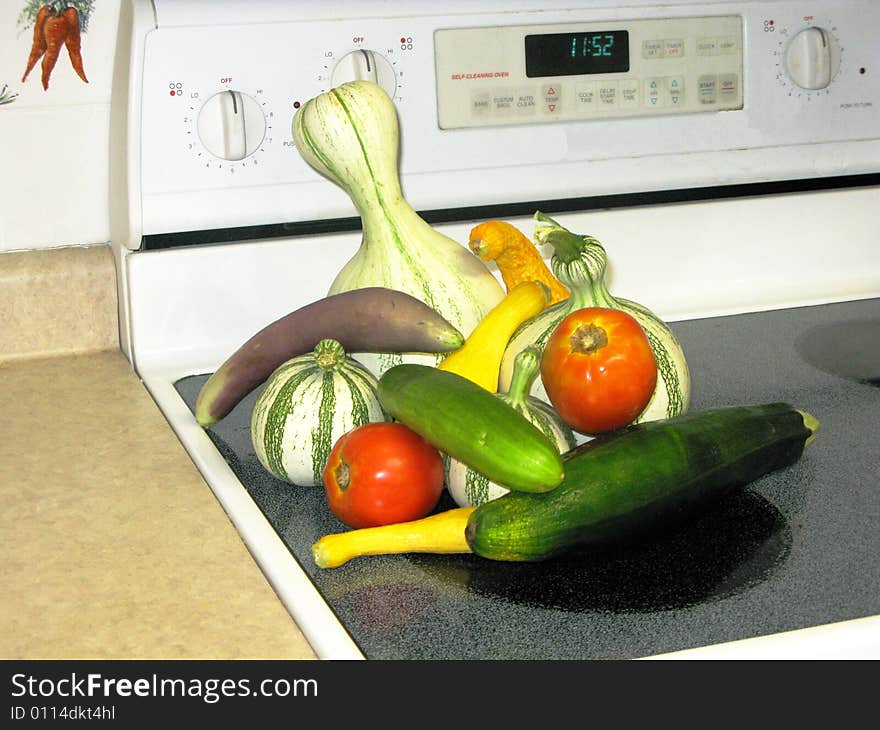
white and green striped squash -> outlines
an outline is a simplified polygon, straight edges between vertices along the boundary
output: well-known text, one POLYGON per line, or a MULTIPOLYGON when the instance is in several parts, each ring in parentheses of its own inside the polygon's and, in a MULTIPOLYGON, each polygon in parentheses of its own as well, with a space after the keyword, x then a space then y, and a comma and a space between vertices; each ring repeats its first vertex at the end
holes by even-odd
MULTIPOLYGON (((362 219, 362 243, 353 257, 341 268, 329 289, 330 295, 370 286, 382 286, 405 292, 429 305, 467 337, 487 313, 505 296, 501 283, 467 247, 436 231, 414 211, 403 195, 398 174, 399 128, 396 108, 386 92, 372 81, 356 81, 342 84, 306 102, 294 115, 292 126, 294 144, 305 161, 348 194, 362 219)), ((442 356, 411 353, 366 354, 358 356, 377 376, 400 361, 437 365, 442 356)))
MULTIPOLYGON (((575 446, 575 438, 573 432, 561 419, 550 405, 529 395, 529 391, 538 374, 540 365, 540 350, 531 346, 521 351, 516 359, 512 381, 508 390, 496 394, 545 434, 562 454, 575 446)), ((455 459, 447 456, 447 491, 459 507, 478 506, 508 493, 509 489, 492 481, 483 474, 455 459)))
POLYGON ((352 429, 370 422, 387 420, 376 393, 378 379, 362 365, 346 354, 342 345, 334 339, 324 339, 318 343, 313 352, 290 359, 275 370, 267 381, 254 405, 251 421, 251 440, 260 463, 277 478, 299 486, 317 486, 322 484, 322 472, 333 446, 342 435, 352 429))
MULTIPOLYGON (((500 388, 511 382, 516 355, 526 347, 535 346, 542 350, 556 326, 571 312, 587 307, 606 307, 626 311, 639 322, 649 339, 658 367, 657 385, 651 399, 643 411, 633 422, 637 423, 674 417, 687 411, 690 402, 691 384, 689 369, 682 347, 667 324, 647 308, 635 302, 612 296, 605 283, 607 255, 601 244, 591 236, 574 234, 540 211, 535 214, 536 221, 535 238, 538 245, 550 244, 553 248, 551 266, 555 276, 571 291, 569 298, 550 307, 524 324, 513 334, 503 357, 499 378, 500 388)), ((550 400, 539 377, 532 387, 531 394, 546 402, 550 400)))

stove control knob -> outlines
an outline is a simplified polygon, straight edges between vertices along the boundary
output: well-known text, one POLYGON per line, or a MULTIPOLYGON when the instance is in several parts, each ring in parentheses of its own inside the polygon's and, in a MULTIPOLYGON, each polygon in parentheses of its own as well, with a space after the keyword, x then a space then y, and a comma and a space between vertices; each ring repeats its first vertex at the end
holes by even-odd
POLYGON ((266 129, 266 122, 261 108, 257 101, 248 95, 234 90, 226 90, 218 93, 208 99, 199 112, 198 123, 198 134, 205 148, 216 157, 232 161, 244 159, 254 153, 262 142, 266 129))
POLYGON ((368 50, 356 50, 344 56, 336 63, 331 76, 331 83, 333 87, 349 81, 360 80, 368 80, 378 84, 393 98, 397 85, 396 74, 390 62, 381 54, 368 50))
POLYGON ((789 42, 786 52, 785 63, 788 74, 797 86, 807 90, 820 90, 829 86, 839 64, 840 56, 836 41, 827 30, 819 27, 810 27, 801 31, 789 42))

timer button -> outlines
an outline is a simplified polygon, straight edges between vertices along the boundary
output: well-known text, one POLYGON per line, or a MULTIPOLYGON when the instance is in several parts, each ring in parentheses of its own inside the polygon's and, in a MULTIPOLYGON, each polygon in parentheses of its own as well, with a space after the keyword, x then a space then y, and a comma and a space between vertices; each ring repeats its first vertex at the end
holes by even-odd
POLYGON ((664 55, 668 58, 677 58, 685 56, 685 44, 683 39, 667 39, 665 42, 664 55))

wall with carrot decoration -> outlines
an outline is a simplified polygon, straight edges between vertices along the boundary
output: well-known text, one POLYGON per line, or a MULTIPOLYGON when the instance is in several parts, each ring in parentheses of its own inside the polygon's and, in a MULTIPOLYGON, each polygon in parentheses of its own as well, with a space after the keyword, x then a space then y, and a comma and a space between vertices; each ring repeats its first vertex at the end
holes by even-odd
POLYGON ((109 240, 108 184, 110 95, 119 11, 119 0, 0 0, 0 251, 105 243, 109 240))

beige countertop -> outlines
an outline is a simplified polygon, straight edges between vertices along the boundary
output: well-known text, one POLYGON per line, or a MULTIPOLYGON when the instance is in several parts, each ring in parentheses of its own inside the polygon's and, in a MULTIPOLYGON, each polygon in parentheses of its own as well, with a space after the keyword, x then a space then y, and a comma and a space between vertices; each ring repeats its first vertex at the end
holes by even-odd
POLYGON ((112 256, 106 247, 0 254, 0 499, 0 532, 6 547, 3 564, 3 598, 0 607, 0 658, 231 658, 314 659, 314 653, 247 550, 234 527, 116 344, 115 289, 112 256))

